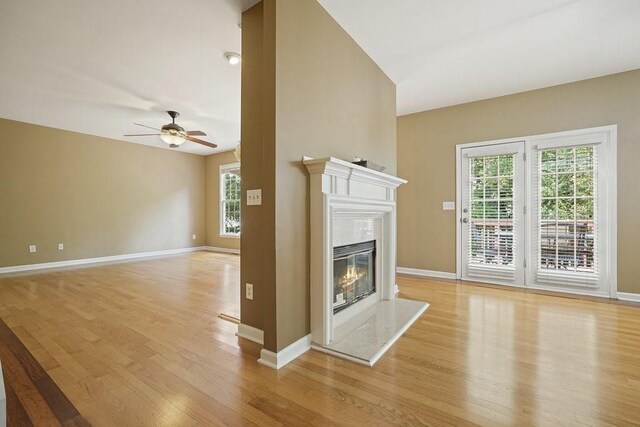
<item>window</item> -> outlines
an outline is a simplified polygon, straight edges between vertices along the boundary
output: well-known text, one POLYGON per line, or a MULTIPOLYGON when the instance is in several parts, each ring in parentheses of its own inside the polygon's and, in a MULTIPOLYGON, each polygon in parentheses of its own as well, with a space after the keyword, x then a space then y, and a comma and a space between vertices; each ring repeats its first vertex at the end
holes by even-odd
POLYGON ((462 148, 462 172, 463 188, 461 236, 464 255, 462 275, 468 280, 485 280, 494 279, 505 284, 520 284, 524 282, 524 267, 522 263, 524 256, 524 233, 525 219, 523 215, 525 171, 523 159, 525 148, 524 141, 515 141, 505 144, 462 148))
POLYGON ((240 232, 240 217, 241 195, 241 186, 240 163, 234 163, 220 166, 220 234, 224 236, 239 236, 240 232))
POLYGON ((572 272, 597 273, 596 252, 598 237, 596 216, 597 212, 597 189, 595 185, 597 181, 597 146, 584 146, 555 149, 546 149, 538 151, 539 184, 540 191, 537 209, 539 217, 540 247, 537 256, 538 268, 542 270, 554 270, 572 272))
POLYGON ((470 252, 469 263, 484 265, 489 264, 512 266, 514 262, 513 255, 513 229, 514 225, 513 204, 513 189, 514 181, 513 154, 476 157, 470 160, 471 187, 469 205, 471 209, 469 218, 471 222, 469 229, 470 252))

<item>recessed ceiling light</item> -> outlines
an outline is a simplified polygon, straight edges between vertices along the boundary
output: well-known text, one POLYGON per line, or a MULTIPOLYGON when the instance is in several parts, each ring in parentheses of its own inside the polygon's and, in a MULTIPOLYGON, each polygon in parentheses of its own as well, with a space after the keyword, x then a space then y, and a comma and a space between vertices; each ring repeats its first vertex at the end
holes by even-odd
POLYGON ((241 57, 239 54, 232 52, 227 52, 223 55, 229 63, 229 64, 233 65, 237 65, 241 61, 241 57))

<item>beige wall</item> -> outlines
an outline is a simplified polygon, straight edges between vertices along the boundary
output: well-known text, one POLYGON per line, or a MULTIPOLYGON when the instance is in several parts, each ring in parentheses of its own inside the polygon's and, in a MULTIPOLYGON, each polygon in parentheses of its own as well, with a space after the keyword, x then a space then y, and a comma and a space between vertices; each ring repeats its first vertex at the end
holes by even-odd
MULTIPOLYGON (((396 149, 395 86, 377 66, 315 0, 266 0, 243 15, 243 186, 263 189, 263 207, 243 207, 242 259, 243 283, 251 274, 255 288, 260 287, 266 348, 273 351, 281 349, 309 333, 309 176, 301 161, 302 156, 323 157, 332 156, 348 159, 359 156, 386 166, 391 174, 396 170, 396 149), (245 239, 256 242, 260 237, 266 242, 260 260, 247 258, 245 239), (260 151, 263 170, 259 174, 245 163, 245 154, 256 155, 260 151), (275 235, 265 235, 256 228, 261 220, 267 227, 275 224, 275 235), (260 88, 244 86, 254 80, 257 74, 262 79, 260 88), (254 20, 261 13, 262 21, 254 20)), ((242 322, 245 318, 247 301, 243 299, 242 322)))
POLYGON ((205 240, 204 202, 205 162, 203 157, 12 121, 0 119, 0 256, 0 267, 181 248, 203 245, 205 240), (30 244, 37 244, 37 252, 31 255, 27 249, 30 244), (64 243, 64 251, 58 251, 57 243, 64 243), (192 234, 197 234, 197 240, 192 240, 192 234))
POLYGON ((410 182, 399 189, 398 250, 398 266, 449 272, 455 272, 456 217, 454 211, 442 211, 442 202, 455 200, 455 144, 547 133, 614 124, 618 124, 618 291, 640 293, 640 263, 636 260, 639 254, 640 228, 635 224, 640 215, 640 199, 636 185, 640 178, 640 70, 624 73, 508 96, 398 117, 398 174, 410 182))
POLYGON ((228 151, 207 156, 205 161, 206 165, 205 202, 205 219, 206 237, 205 244, 212 247, 230 249, 240 249, 240 239, 235 237, 220 237, 220 166, 237 162, 233 151, 228 151))

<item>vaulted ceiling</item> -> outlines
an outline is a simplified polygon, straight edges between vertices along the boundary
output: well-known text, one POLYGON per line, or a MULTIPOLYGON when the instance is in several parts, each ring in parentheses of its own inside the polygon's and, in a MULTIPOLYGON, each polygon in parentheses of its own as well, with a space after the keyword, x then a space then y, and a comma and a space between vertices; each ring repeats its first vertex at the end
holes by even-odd
MULTIPOLYGON (((179 124, 188 129, 200 129, 209 135, 202 138, 219 144, 216 151, 187 141, 179 150, 203 155, 234 148, 240 138, 240 66, 230 66, 223 57, 225 51, 241 52, 241 13, 257 0, 194 0, 177 2, 166 0, 62 0, 54 2, 24 0, 0 2, 0 117, 165 148, 159 137, 126 138, 122 134, 146 132, 132 123, 137 122, 158 128, 169 121, 166 110, 180 111, 179 124)), ((478 100, 640 68, 640 0, 318 0, 322 5, 397 85, 398 115, 478 100)))
POLYGON ((397 85, 397 111, 399 115, 526 91, 640 68, 640 1, 636 0, 390 0, 319 0, 324 7, 397 85))

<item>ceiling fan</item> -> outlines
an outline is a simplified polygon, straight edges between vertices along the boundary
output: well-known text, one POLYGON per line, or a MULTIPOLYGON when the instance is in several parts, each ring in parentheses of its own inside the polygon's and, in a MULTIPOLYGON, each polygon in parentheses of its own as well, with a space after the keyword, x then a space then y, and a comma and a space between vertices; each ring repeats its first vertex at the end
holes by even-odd
POLYGON ((147 136, 160 136, 160 138, 172 148, 178 148, 181 144, 187 140, 213 148, 217 148, 217 145, 194 137, 195 136, 207 136, 203 131, 186 131, 180 126, 175 123, 175 119, 179 116, 179 113, 175 111, 166 111, 172 119, 172 123, 167 124, 158 129, 138 123, 133 124, 158 131, 161 133, 149 134, 131 134, 123 135, 128 137, 147 136))

